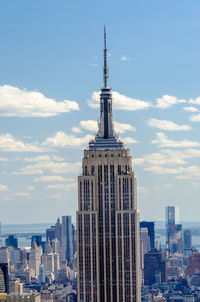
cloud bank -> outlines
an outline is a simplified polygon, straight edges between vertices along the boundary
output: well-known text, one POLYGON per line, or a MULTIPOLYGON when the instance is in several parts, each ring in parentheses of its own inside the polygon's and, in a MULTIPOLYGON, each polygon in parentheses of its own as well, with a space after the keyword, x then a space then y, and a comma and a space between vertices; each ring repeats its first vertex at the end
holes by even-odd
POLYGON ((53 99, 45 97, 42 93, 35 91, 28 91, 24 89, 20 89, 20 88, 7 85, 2 85, 4 86, 0 86, 0 116, 4 116, 11 117, 13 116, 18 117, 46 117, 55 116, 61 113, 65 113, 74 110, 79 110, 79 106, 77 102, 68 100, 64 100, 61 102, 57 102, 53 99))
POLYGON ((148 126, 151 127, 157 128, 162 130, 171 131, 178 131, 182 130, 187 131, 192 129, 191 127, 187 125, 183 125, 175 124, 174 122, 165 120, 149 119, 147 122, 148 126))

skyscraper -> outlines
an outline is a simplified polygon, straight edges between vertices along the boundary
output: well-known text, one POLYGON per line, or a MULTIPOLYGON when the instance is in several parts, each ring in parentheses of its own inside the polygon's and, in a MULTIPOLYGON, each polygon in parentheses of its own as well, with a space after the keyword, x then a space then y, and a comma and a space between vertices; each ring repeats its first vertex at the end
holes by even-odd
POLYGON ((178 224, 179 220, 179 208, 177 207, 171 206, 167 206, 166 209, 166 244, 169 254, 172 254, 177 253, 182 254, 183 252, 182 230, 182 224, 178 224))
POLYGON ((18 248, 18 239, 13 236, 15 235, 9 235, 8 238, 5 239, 5 243, 7 247, 10 246, 14 248, 18 248))
POLYGON ((170 225, 171 224, 175 224, 179 223, 179 208, 174 206, 167 206, 166 209, 166 226, 170 225))
POLYGON ((73 255, 73 250, 72 233, 72 225, 71 216, 62 216, 62 232, 61 243, 61 247, 62 251, 63 259, 68 260, 66 261, 70 262, 73 255))
POLYGON ((155 223, 153 222, 144 221, 140 222, 140 228, 147 228, 148 230, 148 234, 150 238, 150 248, 153 249, 155 248, 155 223))
POLYGON ((184 231, 184 249, 191 250, 192 248, 192 235, 190 230, 186 229, 184 231))
POLYGON ((155 283, 156 283, 156 275, 160 275, 160 282, 165 282, 166 280, 166 264, 164 260, 163 259, 162 252, 158 251, 155 249, 151 249, 151 251, 147 252, 144 256, 144 284, 147 285, 151 285, 155 283))
POLYGON ((132 159, 130 155, 130 150, 125 148, 124 144, 119 139, 115 133, 113 125, 112 110, 112 94, 107 82, 108 78, 106 38, 106 34, 104 30, 104 86, 101 90, 100 99, 100 118, 99 129, 95 139, 89 142, 89 148, 84 151, 84 157, 82 163, 82 175, 78 177, 79 195, 79 199, 77 215, 77 245, 78 267, 78 302, 107 302, 140 301, 140 292, 139 237, 139 216, 136 204, 136 177, 132 169, 132 159))
POLYGON ((37 278, 39 274, 39 268, 41 263, 42 249, 40 245, 39 248, 34 240, 33 242, 30 251, 29 267, 31 272, 31 277, 35 277, 37 278))

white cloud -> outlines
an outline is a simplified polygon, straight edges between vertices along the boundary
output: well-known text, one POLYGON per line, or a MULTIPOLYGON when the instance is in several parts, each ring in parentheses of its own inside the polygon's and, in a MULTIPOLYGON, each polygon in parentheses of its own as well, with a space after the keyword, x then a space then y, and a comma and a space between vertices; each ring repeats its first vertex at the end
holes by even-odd
POLYGON ((130 137, 125 137, 120 139, 126 144, 134 144, 138 143, 138 141, 130 137))
POLYGON ((176 153, 171 153, 173 154, 165 153, 164 151, 160 153, 158 153, 158 152, 150 154, 140 158, 134 158, 133 160, 133 164, 136 165, 146 165, 150 166, 155 165, 159 166, 166 165, 181 165, 186 164, 181 155, 176 153))
POLYGON ((46 155, 42 155, 34 157, 29 158, 31 157, 27 158, 27 156, 24 160, 27 162, 32 162, 45 161, 49 161, 50 160, 50 156, 46 155))
POLYGON ((93 120, 81 120, 79 124, 82 129, 83 127, 83 129, 88 131, 97 132, 98 128, 98 124, 97 121, 93 120))
POLYGON ((20 140, 17 139, 12 135, 8 133, 6 134, 4 134, 0 135, 0 151, 15 152, 43 152, 42 148, 38 147, 37 143, 33 144, 29 143, 25 143, 20 140))
POLYGON ((0 191, 7 191, 8 189, 8 187, 6 185, 0 184, 0 191))
POLYGON ((71 184, 58 184, 48 185, 43 189, 48 190, 60 190, 71 191, 77 188, 77 183, 73 183, 71 184))
POLYGON ((33 165, 30 165, 26 166, 22 168, 21 168, 17 171, 12 172, 8 173, 9 172, 4 172, 5 174, 10 175, 28 175, 43 174, 43 170, 40 168, 36 168, 38 167, 33 165))
POLYGON ((196 108, 191 106, 189 107, 183 107, 184 112, 185 111, 192 112, 198 112, 200 111, 196 108))
POLYGON ((125 133, 127 131, 136 131, 135 127, 132 126, 132 125, 125 123, 114 122, 114 127, 116 132, 119 133, 125 133))
POLYGON ((164 96, 161 97, 163 98, 158 98, 156 99, 157 105, 156 103, 155 107, 163 109, 169 108, 176 104, 184 103, 187 101, 183 99, 177 99, 176 97, 168 95, 164 95, 164 96))
POLYGON ((196 114, 198 115, 192 115, 190 118, 191 121, 194 122, 200 122, 200 114, 196 114))
POLYGON ((9 159, 4 157, 0 157, 0 162, 8 162, 9 160, 9 159))
POLYGON ((53 160, 58 161, 58 162, 67 160, 66 156, 65 158, 58 156, 53 155, 52 158, 53 160))
POLYGON ((34 182, 62 182, 68 180, 62 176, 58 175, 51 175, 49 176, 44 176, 38 177, 34 179, 34 182))
POLYGON ((170 190, 174 188, 175 187, 171 184, 165 184, 164 186, 160 186, 158 185, 154 186, 154 189, 159 190, 170 190))
MULTIPOLYGON (((194 160, 196 158, 200 158, 200 149, 185 149, 180 151, 178 150, 164 149, 160 153, 156 153, 148 154, 140 158, 133 158, 133 165, 139 165, 144 166, 144 170, 157 174, 168 175, 166 174, 175 175, 179 179, 186 179, 190 180, 195 179, 200 179, 200 167, 192 165, 192 166, 185 160, 190 159, 194 160)), ((170 189, 170 186, 167 188, 170 189)))
POLYGON ((120 60, 123 61, 130 61, 130 58, 126 56, 121 56, 120 60))
POLYGON ((149 192, 149 191, 146 187, 142 186, 138 186, 137 189, 138 193, 145 194, 149 192))
POLYGON ((182 130, 187 131, 192 129, 191 127, 187 125, 183 125, 175 124, 174 122, 165 120, 149 119, 147 122, 148 126, 151 127, 157 128, 162 130, 171 131, 178 131, 182 130))
MULTIPOLYGON (((112 91, 113 107, 113 109, 117 110, 134 111, 140 110, 147 109, 153 105, 149 102, 144 101, 129 97, 126 96, 117 92, 118 91, 112 91)), ((93 108, 94 109, 99 108, 100 94, 100 92, 95 91, 94 93, 93 91, 91 98, 88 102, 89 107, 93 108)))
POLYGON ((35 189, 35 187, 33 186, 28 186, 25 188, 29 191, 34 191, 35 189))
POLYGON ((200 97, 195 98, 197 99, 191 99, 190 98, 189 103, 192 104, 200 105, 200 97))
POLYGON ((81 133, 82 132, 80 128, 78 127, 72 127, 72 132, 77 133, 81 133))
POLYGON ((81 147, 89 143, 89 141, 94 137, 90 135, 87 135, 80 138, 73 136, 75 135, 69 135, 64 132, 60 131, 56 133, 55 136, 47 138, 43 143, 42 145, 46 146, 61 147, 73 147, 73 148, 77 147, 81 147))
POLYGON ((24 160, 27 162, 35 162, 46 161, 55 160, 53 161, 58 161, 58 162, 66 160, 66 157, 65 159, 61 157, 53 155, 52 156, 46 155, 38 155, 40 156, 32 157, 26 157, 24 160))
POLYGON ((53 200, 57 199, 61 199, 65 196, 63 196, 63 193, 62 193, 58 192, 60 193, 52 194, 49 196, 44 197, 47 199, 55 199, 53 200))
POLYGON ((177 180, 178 179, 189 180, 195 180, 200 179, 200 168, 199 166, 191 165, 193 166, 182 167, 182 166, 175 168, 171 168, 159 166, 155 166, 147 167, 143 170, 152 172, 156 174, 160 174, 167 175, 167 174, 176 175, 177 180))
MULTIPOLYGON (((80 127, 84 129, 84 130, 91 131, 96 133, 98 130, 98 125, 97 121, 93 120, 86 120, 84 121, 80 121, 80 127)), ((116 122, 114 120, 114 128, 117 134, 118 133, 125 133, 127 131, 135 131, 136 129, 132 125, 124 123, 116 122)))
POLYGON ((11 173, 7 173, 5 174, 22 175, 34 175, 38 174, 40 175, 44 173, 44 171, 48 171, 54 174, 68 174, 68 173, 72 174, 76 174, 76 175, 80 172, 81 162, 72 163, 64 162, 56 162, 52 160, 48 160, 50 161, 44 161, 38 162, 34 165, 28 165, 21 168, 17 171, 11 173))
POLYGON ((45 97, 42 93, 35 91, 30 91, 7 85, 3 85, 5 86, 0 86, 0 115, 3 116, 31 117, 46 117, 55 116, 61 113, 65 113, 74 110, 79 110, 79 106, 77 102, 68 100, 64 100, 61 102, 57 102, 53 99, 45 97))
POLYGON ((153 144, 158 144, 160 148, 161 147, 164 147, 179 148, 199 147, 200 143, 199 142, 186 140, 181 141, 177 141, 168 139, 168 137, 162 133, 158 132, 160 133, 157 133, 157 137, 156 139, 151 141, 153 144))
POLYGON ((30 198, 30 194, 27 192, 18 192, 12 195, 15 195, 13 196, 19 197, 23 197, 30 198))
POLYGON ((178 174, 181 174, 176 177, 179 179, 200 179, 200 168, 199 166, 191 165, 193 166, 189 166, 184 168, 179 169, 178 174))
POLYGON ((179 169, 177 168, 168 168, 160 166, 150 166, 152 167, 148 167, 144 168, 145 171, 149 171, 154 173, 157 174, 177 174, 179 173, 179 169))
POLYGON ((167 156, 171 158, 188 159, 200 158, 200 150, 198 149, 187 149, 183 151, 181 149, 181 151, 166 149, 167 150, 163 150, 162 153, 163 153, 167 156))

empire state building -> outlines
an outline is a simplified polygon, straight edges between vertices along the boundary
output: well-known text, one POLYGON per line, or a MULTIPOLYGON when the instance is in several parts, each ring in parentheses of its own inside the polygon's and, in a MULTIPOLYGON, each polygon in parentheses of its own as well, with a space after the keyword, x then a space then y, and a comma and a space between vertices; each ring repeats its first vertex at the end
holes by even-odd
POLYGON ((137 210, 136 195, 136 177, 132 168, 132 159, 129 151, 119 139, 114 130, 112 112, 112 97, 111 90, 108 86, 107 50, 106 45, 106 34, 104 30, 104 86, 101 90, 100 99, 100 119, 98 132, 94 140, 90 141, 88 149, 84 150, 84 157, 82 161, 82 175, 78 177, 78 191, 77 232, 78 284, 78 302, 140 302, 140 276, 139 253, 139 215, 137 210))

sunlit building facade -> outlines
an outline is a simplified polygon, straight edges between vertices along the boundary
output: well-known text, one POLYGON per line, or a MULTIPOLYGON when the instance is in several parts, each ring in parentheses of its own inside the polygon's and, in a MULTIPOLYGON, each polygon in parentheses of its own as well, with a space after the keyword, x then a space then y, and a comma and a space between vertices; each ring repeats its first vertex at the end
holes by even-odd
POLYGON ((104 33, 104 86, 101 91, 100 98, 100 120, 98 133, 93 141, 90 141, 88 150, 84 150, 84 157, 82 163, 82 175, 78 177, 79 197, 77 216, 77 246, 78 268, 78 301, 81 302, 123 302, 140 301, 140 288, 139 231, 139 218, 136 201, 136 177, 132 169, 132 160, 129 149, 126 149, 115 133, 113 125, 112 112, 112 96, 111 91, 107 84, 108 75, 107 60, 106 38, 104 33))

